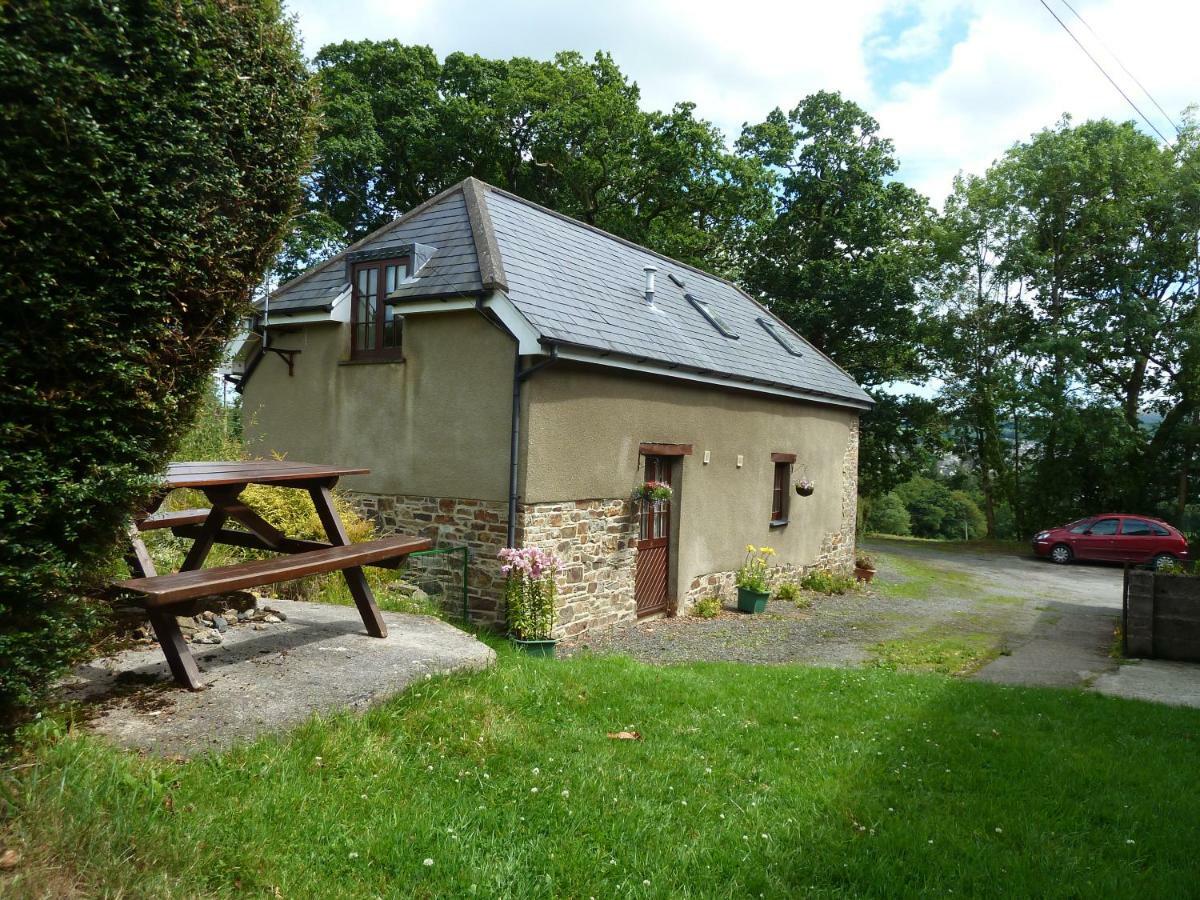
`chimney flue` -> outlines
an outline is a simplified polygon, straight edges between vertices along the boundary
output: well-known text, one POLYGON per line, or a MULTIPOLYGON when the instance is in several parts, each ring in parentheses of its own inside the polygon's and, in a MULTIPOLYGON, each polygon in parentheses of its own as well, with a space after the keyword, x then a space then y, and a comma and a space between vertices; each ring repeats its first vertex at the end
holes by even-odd
POLYGON ((653 304, 655 291, 655 276, 657 269, 655 265, 645 265, 643 269, 645 277, 645 301, 649 304, 653 304))

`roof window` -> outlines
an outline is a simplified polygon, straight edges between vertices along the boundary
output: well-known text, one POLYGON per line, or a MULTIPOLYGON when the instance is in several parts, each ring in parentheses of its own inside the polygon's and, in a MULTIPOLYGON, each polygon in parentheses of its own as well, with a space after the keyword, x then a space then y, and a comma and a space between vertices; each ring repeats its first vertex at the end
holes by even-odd
POLYGON ((803 353, 790 336, 784 333, 777 323, 758 316, 757 321, 791 356, 802 357, 803 353))
POLYGON ((685 297, 718 332, 727 338, 738 339, 738 334, 732 330, 715 309, 706 301, 700 299, 689 293, 685 293, 685 297))

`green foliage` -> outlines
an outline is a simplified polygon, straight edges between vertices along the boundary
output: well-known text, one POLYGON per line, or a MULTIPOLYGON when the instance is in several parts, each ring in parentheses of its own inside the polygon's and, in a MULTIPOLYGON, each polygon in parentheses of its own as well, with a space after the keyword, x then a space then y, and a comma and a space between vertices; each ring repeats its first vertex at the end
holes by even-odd
POLYGON ((292 29, 274 0, 205 0, 177 5, 156 0, 126 7, 98 0, 20 1, 0 7, 0 125, 6 138, 0 160, 0 271, 4 272, 0 300, 0 541, 0 720, 36 698, 48 679, 81 652, 97 616, 81 592, 86 574, 105 572, 129 512, 146 494, 189 422, 224 343, 276 250, 296 198, 296 181, 309 152, 311 88, 292 29))
POLYGON ((814 569, 806 574, 800 581, 799 585, 803 590, 829 595, 836 594, 840 595, 856 590, 857 583, 853 576, 839 574, 825 569, 814 569))
POLYGON ((773 548, 767 547, 757 548, 753 545, 747 545, 745 560, 736 573, 736 587, 760 593, 768 593, 770 589, 771 575, 769 567, 770 559, 776 552, 773 548))
POLYGON ((506 586, 507 617, 510 635, 522 640, 550 640, 555 622, 557 589, 555 575, 552 571, 538 578, 529 577, 515 571, 509 575, 506 586))
POLYGON ((704 619, 711 619, 717 617, 722 609, 722 603, 720 597, 716 596, 709 596, 700 599, 695 603, 692 609, 692 615, 704 619))
POLYGON ((902 499, 895 492, 889 492, 881 497, 866 499, 865 531, 874 533, 906 536, 912 534, 911 517, 902 499))
POLYGON ((794 582, 785 582, 778 585, 775 590, 774 599, 782 601, 793 602, 800 596, 800 587, 794 582))
POLYGON ((973 498, 965 491, 951 489, 944 481, 922 476, 916 476, 897 488, 893 495, 904 505, 911 523, 911 533, 917 537, 957 539, 974 539, 982 536, 986 530, 986 519, 973 498))
POLYGON ((679 103, 666 112, 646 112, 640 108, 640 91, 604 52, 589 60, 576 53, 559 53, 551 60, 495 60, 454 52, 440 62, 430 48, 366 40, 324 46, 314 60, 322 90, 323 116, 316 163, 306 182, 309 203, 278 266, 284 276, 296 274, 331 248, 359 238, 470 174, 547 206, 687 262, 729 272, 748 223, 770 212, 768 181, 760 163, 728 152, 719 130, 695 116, 693 103, 679 103))

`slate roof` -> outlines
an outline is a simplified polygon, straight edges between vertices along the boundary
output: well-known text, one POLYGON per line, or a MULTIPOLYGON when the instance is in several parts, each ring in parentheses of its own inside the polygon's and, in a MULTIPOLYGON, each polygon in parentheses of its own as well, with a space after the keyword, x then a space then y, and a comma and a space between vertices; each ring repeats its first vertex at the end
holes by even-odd
MULTIPOLYGON (((658 364, 742 386, 778 387, 812 394, 829 402, 866 408, 872 401, 849 375, 734 284, 547 209, 508 192, 469 178, 358 242, 346 251, 371 250, 417 242, 437 247, 428 263, 392 297, 398 301, 503 292, 539 334, 542 343, 610 355, 633 362, 658 364), (708 304, 738 338, 723 336, 685 295, 708 304), (653 305, 644 301, 644 265, 658 267, 653 305), (791 355, 758 320, 770 321, 802 355, 791 355)), ((269 303, 273 314, 328 308, 347 288, 344 252, 276 290, 269 303)))

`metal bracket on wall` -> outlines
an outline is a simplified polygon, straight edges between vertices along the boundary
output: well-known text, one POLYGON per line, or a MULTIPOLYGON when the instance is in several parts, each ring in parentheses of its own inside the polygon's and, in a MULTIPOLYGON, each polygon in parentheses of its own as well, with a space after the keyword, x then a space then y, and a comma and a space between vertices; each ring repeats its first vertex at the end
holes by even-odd
POLYGON ((276 354, 287 363, 289 377, 292 377, 294 373, 294 357, 303 351, 296 349, 287 349, 271 347, 266 347, 264 352, 270 352, 276 354))

